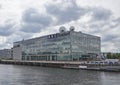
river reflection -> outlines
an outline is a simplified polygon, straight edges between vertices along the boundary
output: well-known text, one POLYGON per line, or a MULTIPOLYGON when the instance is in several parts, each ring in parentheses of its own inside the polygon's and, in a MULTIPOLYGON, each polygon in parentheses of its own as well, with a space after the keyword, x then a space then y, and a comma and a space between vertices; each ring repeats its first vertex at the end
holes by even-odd
POLYGON ((76 70, 70 69, 51 68, 43 67, 30 66, 26 66, 10 65, 6 65, 0 64, 0 85, 120 85, 120 73, 105 72, 91 71, 76 70))

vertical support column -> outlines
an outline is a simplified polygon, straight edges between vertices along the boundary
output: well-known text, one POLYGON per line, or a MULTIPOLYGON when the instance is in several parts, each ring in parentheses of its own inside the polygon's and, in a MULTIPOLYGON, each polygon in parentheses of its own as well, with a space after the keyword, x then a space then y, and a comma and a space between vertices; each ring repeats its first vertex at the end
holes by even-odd
POLYGON ((29 56, 29 60, 31 61, 31 56, 29 56))
POLYGON ((70 56, 73 62, 72 51, 72 41, 71 34, 71 30, 70 33, 70 56))
POLYGON ((50 55, 50 61, 52 61, 52 55, 50 55))

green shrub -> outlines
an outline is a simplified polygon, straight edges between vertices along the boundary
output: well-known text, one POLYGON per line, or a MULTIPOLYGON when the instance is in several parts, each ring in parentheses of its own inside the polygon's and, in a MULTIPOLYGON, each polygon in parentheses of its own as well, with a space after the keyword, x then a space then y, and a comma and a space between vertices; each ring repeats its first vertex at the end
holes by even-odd
POLYGON ((107 56, 108 59, 120 59, 120 53, 115 53, 111 54, 113 53, 108 53, 107 56))

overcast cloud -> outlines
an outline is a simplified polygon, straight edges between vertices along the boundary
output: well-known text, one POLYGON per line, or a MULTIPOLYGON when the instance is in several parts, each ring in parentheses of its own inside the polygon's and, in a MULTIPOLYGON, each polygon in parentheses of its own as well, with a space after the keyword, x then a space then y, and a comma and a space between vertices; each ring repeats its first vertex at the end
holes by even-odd
POLYGON ((102 51, 120 51, 120 43, 119 45, 120 39, 120 32, 119 34, 120 26, 120 10, 119 12, 120 5, 119 7, 120 1, 118 0, 100 0, 102 1, 96 0, 40 0, 42 1, 36 0, 24 0, 24 3, 20 0, 1 0, 0 3, 0 47, 1 49, 5 48, 9 48, 12 47, 12 43, 23 39, 27 39, 40 36, 49 34, 54 32, 58 32, 59 27, 63 25, 64 26, 68 29, 72 25, 76 27, 76 31, 81 31, 85 33, 96 35, 101 37, 102 43, 101 41, 102 51))

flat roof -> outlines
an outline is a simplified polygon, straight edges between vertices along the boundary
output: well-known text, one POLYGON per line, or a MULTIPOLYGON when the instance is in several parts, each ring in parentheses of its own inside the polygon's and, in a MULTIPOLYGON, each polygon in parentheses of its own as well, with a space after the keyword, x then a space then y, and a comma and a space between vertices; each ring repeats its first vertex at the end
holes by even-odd
MULTIPOLYGON (((50 34, 38 37, 29 39, 24 40, 23 38, 23 40, 14 42, 15 43, 19 43, 23 41, 30 41, 35 40, 46 37, 51 35, 58 34, 62 34, 60 33, 53 33, 55 34, 50 34)), ((84 33, 80 31, 79 32, 75 31, 72 32, 77 33, 81 33, 85 35, 93 36, 94 37, 101 38, 101 37, 89 34, 84 33)), ((69 31, 64 32, 67 33, 71 31, 69 31)))

